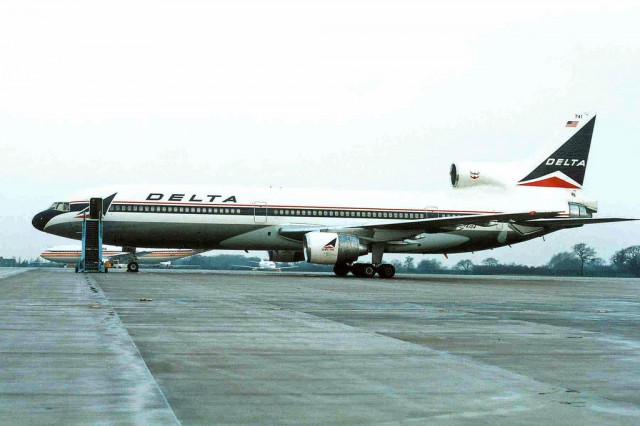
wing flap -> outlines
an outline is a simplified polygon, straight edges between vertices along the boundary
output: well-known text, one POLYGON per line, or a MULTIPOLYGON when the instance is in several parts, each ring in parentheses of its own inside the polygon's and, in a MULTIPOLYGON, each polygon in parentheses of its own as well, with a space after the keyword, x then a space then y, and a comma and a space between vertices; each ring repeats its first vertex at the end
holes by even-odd
POLYGON ((442 218, 433 218, 421 220, 405 221, 382 224, 372 224, 361 226, 363 229, 408 230, 427 233, 445 231, 457 226, 473 224, 481 226, 487 226, 495 222, 504 222, 517 223, 529 221, 535 219, 552 218, 557 217, 560 212, 555 211, 551 212, 532 212, 522 213, 507 213, 485 214, 458 216, 442 218))
POLYGON ((541 219, 535 219, 524 222, 521 224, 552 228, 559 228, 576 227, 591 224, 610 223, 628 221, 639 220, 634 218, 545 218, 541 219))
POLYGON ((307 232, 342 232, 354 234, 364 239, 368 239, 372 241, 390 241, 408 238, 414 235, 425 233, 447 232, 454 230, 457 226, 474 224, 481 226, 488 226, 495 222, 526 223, 536 219, 555 218, 561 212, 535 212, 483 214, 458 216, 440 218, 434 218, 406 221, 394 221, 382 223, 369 223, 350 226, 330 227, 317 225, 303 226, 297 225, 283 226, 278 233, 284 237, 300 241, 307 232))

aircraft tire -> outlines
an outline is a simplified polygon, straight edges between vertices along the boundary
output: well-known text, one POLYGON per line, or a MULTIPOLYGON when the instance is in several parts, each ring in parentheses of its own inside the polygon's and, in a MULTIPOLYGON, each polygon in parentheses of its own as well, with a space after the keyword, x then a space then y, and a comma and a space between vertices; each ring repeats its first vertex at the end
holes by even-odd
POLYGON ((390 264, 382 264, 378 266, 377 272, 380 278, 391 278, 395 276, 396 271, 394 266, 390 264))
POLYGON ((127 271, 136 273, 139 272, 139 266, 137 262, 129 262, 127 266, 127 271))
POLYGON ((362 278, 371 278, 375 276, 376 272, 376 268, 371 264, 357 263, 352 265, 352 272, 354 276, 362 278))
POLYGON ((368 278, 372 278, 375 276, 376 272, 376 268, 371 264, 363 264, 362 271, 363 277, 368 278))
POLYGON ((363 270, 363 264, 356 263, 352 265, 351 270, 352 274, 357 277, 364 277, 363 270))
POLYGON ((351 268, 346 264, 337 264, 333 266, 333 271, 335 275, 342 277, 346 276, 351 270, 351 268))

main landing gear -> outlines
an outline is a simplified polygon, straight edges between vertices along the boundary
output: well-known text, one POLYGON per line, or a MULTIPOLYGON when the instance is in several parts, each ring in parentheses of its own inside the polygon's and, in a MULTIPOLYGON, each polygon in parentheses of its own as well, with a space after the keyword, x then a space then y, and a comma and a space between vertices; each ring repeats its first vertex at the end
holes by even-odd
POLYGON ((334 273, 338 276, 346 276, 351 272, 354 276, 364 278, 373 278, 377 273, 380 278, 391 278, 395 275, 396 271, 394 266, 390 264, 386 264, 382 263, 383 254, 385 250, 385 243, 375 243, 371 245, 372 259, 372 263, 339 263, 334 266, 334 273))
POLYGON ((127 272, 135 273, 139 272, 139 265, 137 261, 136 252, 136 247, 128 247, 124 246, 126 247, 122 247, 122 251, 130 254, 121 260, 128 259, 127 266, 127 272))
POLYGON ((362 278, 373 278, 377 273, 380 278, 391 278, 395 275, 396 271, 394 266, 390 264, 380 264, 376 266, 372 264, 364 263, 356 263, 352 264, 336 264, 333 269, 336 276, 346 276, 351 272, 354 276, 362 278))
POLYGON ((139 272, 139 266, 137 262, 133 261, 132 261, 127 264, 127 272, 131 272, 135 273, 139 272))

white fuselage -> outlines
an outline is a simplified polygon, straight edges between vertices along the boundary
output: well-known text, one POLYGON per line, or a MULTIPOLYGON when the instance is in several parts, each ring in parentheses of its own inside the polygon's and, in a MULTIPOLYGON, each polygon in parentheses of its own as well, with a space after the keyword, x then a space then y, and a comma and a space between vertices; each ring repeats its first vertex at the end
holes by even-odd
MULTIPOLYGON (((186 249, 178 249, 150 250, 140 249, 143 251, 136 256, 139 264, 163 264, 199 253, 201 251, 186 249)), ((76 264, 80 261, 82 252, 80 246, 59 246, 50 248, 40 254, 41 258, 54 262, 68 264, 76 264)), ((107 261, 121 257, 125 257, 130 254, 121 250, 117 247, 109 246, 103 246, 102 253, 102 258, 107 261)))
MULTIPOLYGON (((82 222, 85 215, 81 208, 88 205, 88 196, 105 197, 117 192, 103 218, 104 232, 103 241, 108 244, 123 246, 248 250, 302 250, 302 240, 280 234, 282 228, 317 226, 329 228, 411 221, 434 217, 505 212, 552 211, 568 212, 568 202, 588 202, 582 199, 581 191, 544 188, 518 188, 458 189, 439 194, 396 192, 351 191, 267 188, 263 189, 231 188, 135 188, 131 190, 96 191, 77 201, 71 201, 72 211, 59 214, 49 220, 43 231, 80 240, 82 222)), ((446 253, 487 249, 515 243, 544 235, 543 229, 514 229, 507 223, 495 223, 485 226, 470 225, 454 227, 446 232, 423 234, 409 231, 387 231, 386 238, 390 242, 384 251, 399 253, 446 253)), ((367 232, 356 230, 346 231, 366 237, 367 232)))

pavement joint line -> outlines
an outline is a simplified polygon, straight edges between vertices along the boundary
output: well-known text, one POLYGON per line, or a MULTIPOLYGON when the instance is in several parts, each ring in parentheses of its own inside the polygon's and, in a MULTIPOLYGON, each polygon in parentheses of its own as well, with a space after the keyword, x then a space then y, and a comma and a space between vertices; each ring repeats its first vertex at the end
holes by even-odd
MULTIPOLYGON (((397 341, 426 350, 434 352, 436 355, 450 357, 468 363, 481 365, 481 366, 529 381, 544 386, 548 386, 556 391, 549 393, 542 392, 537 395, 542 397, 559 392, 579 393, 581 398, 588 396, 606 403, 616 403, 615 401, 595 393, 582 390, 578 391, 573 389, 565 388, 561 385, 541 380, 506 369, 497 365, 485 362, 462 354, 458 354, 438 349, 425 345, 405 340, 395 336, 376 331, 366 329, 361 327, 311 313, 278 305, 278 304, 252 296, 245 295, 244 298, 251 301, 279 308, 278 311, 284 310, 339 324, 353 329, 360 333, 372 334, 397 341)), ((567 329, 567 327, 561 327, 546 324, 545 326, 560 329, 567 329)), ((573 401, 569 404, 584 404, 584 401, 573 401)), ((521 320, 516 320, 516 322, 521 322, 528 325, 533 323, 521 320)), ((626 407, 635 412, 635 407, 631 406, 626 407)), ((597 340, 597 336, 591 336, 597 340)), ((561 403, 566 403, 562 401, 555 401, 561 403)))
POLYGON ((144 367, 151 378, 162 399, 171 413, 177 425, 182 425, 181 424, 174 411, 152 373, 134 341, 118 314, 115 307, 107 297, 96 280, 90 274, 85 274, 85 278, 87 283, 94 293, 96 293, 104 302, 104 306, 109 307, 113 313, 113 317, 117 324, 123 329, 126 336, 135 349, 136 352, 144 367))
MULTIPOLYGON (((360 327, 343 322, 299 310, 285 309, 290 312, 295 312, 325 321, 336 323, 355 330, 359 333, 371 334, 390 339, 412 346, 416 347, 422 350, 427 350, 439 355, 442 355, 470 363, 479 364, 485 367, 498 370, 503 372, 541 384, 552 387, 557 387, 557 385, 537 380, 532 378, 503 368, 495 365, 486 363, 469 357, 433 348, 429 346, 405 340, 389 335, 380 332, 368 330, 360 327)), ((253 297, 247 297, 247 299, 273 306, 280 306, 270 302, 264 301, 253 297)))

